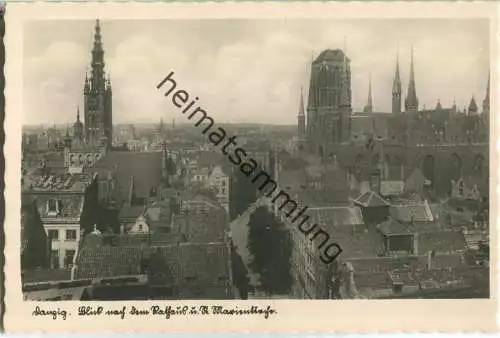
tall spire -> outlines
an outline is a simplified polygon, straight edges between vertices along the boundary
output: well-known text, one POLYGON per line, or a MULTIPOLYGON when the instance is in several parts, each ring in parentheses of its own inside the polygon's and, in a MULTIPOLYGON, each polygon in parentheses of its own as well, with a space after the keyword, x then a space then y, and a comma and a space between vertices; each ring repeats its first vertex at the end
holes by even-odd
POLYGON ((101 31, 99 19, 97 19, 95 25, 94 42, 92 52, 92 56, 91 67, 92 71, 91 78, 91 86, 93 91, 99 91, 105 89, 105 85, 104 60, 104 52, 102 44, 101 31))
POLYGON ((77 122, 80 122, 80 113, 79 106, 77 106, 77 122))
POLYGON ((305 135, 306 130, 305 125, 305 114, 304 109, 303 90, 301 86, 300 95, 299 107, 298 118, 298 137, 304 137, 305 135))
POLYGON ((371 80, 371 72, 369 75, 369 83, 368 96, 367 103, 364 108, 363 111, 366 113, 372 113, 373 111, 372 93, 371 80))
POLYGON ((402 89, 400 76, 399 65, 399 46, 396 58, 396 66, 394 78, 393 82, 392 95, 392 112, 393 114, 397 114, 401 113, 401 105, 402 89))
POLYGON ((411 51, 411 55, 410 76, 407 96, 405 102, 405 109, 407 112, 418 111, 418 99, 416 93, 415 77, 414 72, 414 65, 413 46, 412 44, 411 51))
POLYGON ((485 98, 483 101, 483 114, 489 114, 490 108, 490 73, 488 73, 487 87, 486 90, 485 98))

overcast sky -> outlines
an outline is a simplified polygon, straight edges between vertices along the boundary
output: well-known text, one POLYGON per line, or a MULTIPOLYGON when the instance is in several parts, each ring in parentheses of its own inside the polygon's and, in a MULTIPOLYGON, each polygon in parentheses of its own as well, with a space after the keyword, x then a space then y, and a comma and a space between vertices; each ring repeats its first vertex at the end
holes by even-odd
MULTIPOLYGON (((102 36, 105 52, 106 71, 110 72, 113 88, 113 123, 144 122, 156 122, 162 117, 169 121, 175 117, 176 121, 183 122, 184 116, 154 87, 173 69, 179 87, 200 98, 199 102, 218 122, 251 122, 285 124, 296 123, 300 88, 307 94, 309 67, 312 57, 325 50, 345 47, 352 66, 353 109, 358 112, 366 102, 370 72, 375 111, 391 111, 391 89, 398 48, 404 97, 406 93, 412 43, 414 50, 417 93, 421 106, 434 107, 439 98, 444 107, 451 106, 454 96, 459 107, 466 106, 474 94, 479 104, 484 97, 489 66, 489 29, 487 20, 451 20, 447 19, 425 20, 385 20, 221 20, 101 21, 102 36)), ((24 102, 25 124, 72 123, 76 117, 76 106, 83 106, 83 88, 85 72, 89 68, 95 21, 41 21, 28 23, 24 33, 24 102)))

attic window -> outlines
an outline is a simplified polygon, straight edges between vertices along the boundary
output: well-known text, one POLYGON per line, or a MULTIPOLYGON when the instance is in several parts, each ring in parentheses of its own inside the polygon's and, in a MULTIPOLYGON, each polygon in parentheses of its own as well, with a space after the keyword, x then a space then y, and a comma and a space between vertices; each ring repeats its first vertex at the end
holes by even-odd
POLYGON ((47 201, 47 214, 50 216, 55 216, 60 214, 62 209, 62 200, 50 199, 47 201))

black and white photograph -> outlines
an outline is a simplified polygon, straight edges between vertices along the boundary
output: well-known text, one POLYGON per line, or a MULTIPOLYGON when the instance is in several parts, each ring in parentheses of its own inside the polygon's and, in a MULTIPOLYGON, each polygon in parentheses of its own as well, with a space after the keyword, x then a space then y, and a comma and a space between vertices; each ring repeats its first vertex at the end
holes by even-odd
POLYGON ((451 299, 490 298, 490 191, 490 134, 490 94, 493 84, 490 62, 490 21, 486 18, 377 18, 355 19, 326 18, 124 19, 110 19, 103 15, 91 19, 33 20, 24 24, 22 70, 22 127, 20 257, 23 301, 260 300, 320 299, 324 300, 451 299))

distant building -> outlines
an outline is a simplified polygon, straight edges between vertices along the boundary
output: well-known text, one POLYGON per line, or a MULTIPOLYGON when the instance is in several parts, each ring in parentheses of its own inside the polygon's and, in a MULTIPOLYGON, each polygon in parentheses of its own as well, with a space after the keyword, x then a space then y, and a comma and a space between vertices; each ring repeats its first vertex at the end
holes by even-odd
MULTIPOLYGON (((410 67, 410 74, 407 95, 402 109, 402 87, 399 68, 399 61, 397 61, 392 90, 392 112, 380 112, 375 109, 371 96, 371 78, 367 103, 364 111, 351 114, 350 87, 350 62, 342 50, 325 50, 312 63, 306 123, 308 152, 325 159, 335 155, 341 168, 353 175, 357 182, 369 182, 370 171, 377 167, 381 171, 381 180, 394 183, 382 183, 382 194, 389 196, 397 194, 399 190, 404 189, 402 184, 417 167, 429 183, 430 191, 439 196, 450 195, 452 191, 452 180, 457 182, 461 179, 467 181, 471 187, 475 184, 482 196, 488 195, 487 168, 489 153, 489 132, 490 94, 489 79, 486 93, 481 112, 475 99, 471 99, 467 109, 459 109, 454 103, 450 108, 443 107, 439 99, 434 109, 420 109, 414 67, 413 52, 410 67)), ((299 108, 296 143, 303 137, 304 122, 299 108)))
POLYGON ((208 177, 207 185, 215 191, 216 197, 219 204, 223 206, 226 211, 229 211, 229 207, 230 201, 229 197, 230 195, 230 174, 227 173, 227 168, 220 166, 215 166, 208 177))

